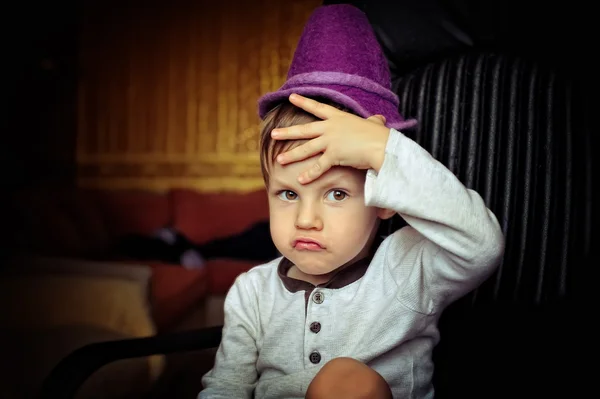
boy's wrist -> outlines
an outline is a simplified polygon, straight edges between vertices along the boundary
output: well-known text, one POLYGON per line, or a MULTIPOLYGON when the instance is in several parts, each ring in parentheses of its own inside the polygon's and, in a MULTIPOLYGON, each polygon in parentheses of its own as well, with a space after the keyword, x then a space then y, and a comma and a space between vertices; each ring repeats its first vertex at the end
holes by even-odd
POLYGON ((390 133, 390 129, 384 126, 380 126, 382 127, 375 132, 375 137, 373 141, 373 147, 369 154, 371 154, 371 158, 369 162, 370 168, 374 170, 378 173, 380 170, 383 164, 385 156, 385 151, 390 133))

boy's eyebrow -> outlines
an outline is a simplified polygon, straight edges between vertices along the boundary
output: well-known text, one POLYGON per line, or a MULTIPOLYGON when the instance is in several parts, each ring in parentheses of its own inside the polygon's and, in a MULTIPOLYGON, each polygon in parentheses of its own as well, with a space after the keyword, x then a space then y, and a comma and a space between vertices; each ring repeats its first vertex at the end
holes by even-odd
MULTIPOLYGON (((320 177, 316 180, 309 184, 312 186, 315 186, 319 188, 341 186, 349 186, 350 183, 345 175, 326 175, 320 177)), ((290 188, 295 187, 303 187, 300 183, 294 179, 292 182, 285 181, 272 176, 271 186, 276 185, 290 188)))
POLYGON ((327 187, 339 185, 343 186, 349 184, 348 179, 345 175, 332 175, 328 176, 326 175, 321 177, 314 181, 314 184, 320 187, 327 187))
POLYGON ((271 180, 269 186, 271 187, 275 186, 287 188, 289 188, 298 187, 302 185, 299 182, 295 181, 290 182, 271 176, 271 180))

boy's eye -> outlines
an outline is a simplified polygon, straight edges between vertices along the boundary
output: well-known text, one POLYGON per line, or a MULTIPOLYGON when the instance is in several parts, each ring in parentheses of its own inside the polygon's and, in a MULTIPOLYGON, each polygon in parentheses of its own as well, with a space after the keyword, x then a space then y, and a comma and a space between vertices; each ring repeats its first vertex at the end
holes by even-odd
POLYGON ((278 197, 283 200, 288 201, 293 201, 297 199, 297 194, 294 192, 290 190, 283 190, 278 193, 278 197))
POLYGON ((343 191, 339 190, 331 190, 327 195, 327 199, 331 201, 339 202, 345 200, 347 197, 347 193, 343 191))

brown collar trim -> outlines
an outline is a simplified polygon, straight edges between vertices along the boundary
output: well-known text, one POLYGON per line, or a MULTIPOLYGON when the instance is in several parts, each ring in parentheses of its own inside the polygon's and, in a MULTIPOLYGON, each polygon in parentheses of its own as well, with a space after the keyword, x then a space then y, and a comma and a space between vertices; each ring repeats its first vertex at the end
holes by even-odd
POLYGON ((287 290, 293 293, 300 291, 311 291, 316 287, 335 289, 342 288, 360 279, 365 273, 372 259, 372 255, 364 258, 348 266, 337 273, 326 283, 316 286, 311 283, 305 281, 292 278, 286 275, 293 265, 291 261, 284 257, 280 262, 278 266, 278 274, 284 285, 287 290))

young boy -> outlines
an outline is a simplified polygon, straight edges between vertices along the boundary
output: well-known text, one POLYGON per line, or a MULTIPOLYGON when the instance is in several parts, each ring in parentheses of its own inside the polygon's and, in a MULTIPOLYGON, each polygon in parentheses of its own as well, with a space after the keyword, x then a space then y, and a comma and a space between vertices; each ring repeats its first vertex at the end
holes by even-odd
POLYGON ((317 8, 304 30, 283 88, 260 99, 260 113, 264 120, 261 148, 261 160, 269 199, 271 236, 282 257, 240 275, 226 297, 223 336, 213 369, 202 378, 204 388, 198 398, 281 398, 324 397, 433 398, 431 353, 439 338, 437 322, 443 308, 479 285, 494 270, 503 255, 504 239, 496 219, 477 193, 468 189, 446 168, 398 130, 413 124, 399 116, 397 99, 389 90, 389 69, 366 18, 358 9, 345 4, 317 8), (376 233, 380 221, 399 213, 409 225, 380 241, 376 233), (331 106, 294 93, 326 100, 331 106))

